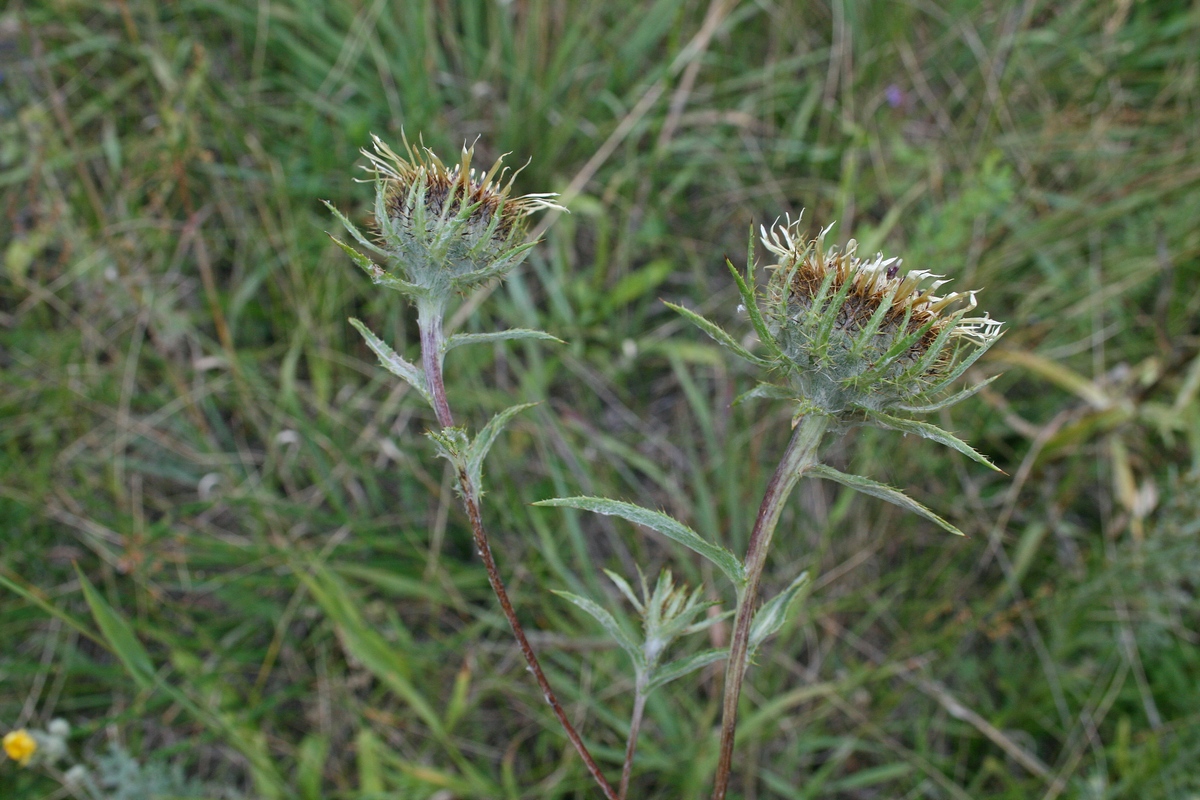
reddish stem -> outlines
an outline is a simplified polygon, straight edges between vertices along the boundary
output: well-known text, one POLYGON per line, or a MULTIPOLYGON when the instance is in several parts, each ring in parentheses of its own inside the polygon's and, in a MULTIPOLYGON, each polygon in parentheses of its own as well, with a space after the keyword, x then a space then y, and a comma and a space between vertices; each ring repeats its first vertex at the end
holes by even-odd
MULTIPOLYGON (((481 487, 475 486, 466 470, 458 464, 458 474, 465 509, 469 519, 475 544, 484 565, 490 585, 512 630, 519 647, 543 695, 589 772, 598 784, 607 800, 618 800, 617 795, 609 784, 558 700, 520 623, 502 580, 483 526, 479 502, 481 487)), ((443 340, 442 315, 439 310, 419 309, 419 324, 421 339, 422 362, 425 373, 426 383, 439 424, 443 428, 452 427, 453 421, 446 393, 442 370, 443 340)))

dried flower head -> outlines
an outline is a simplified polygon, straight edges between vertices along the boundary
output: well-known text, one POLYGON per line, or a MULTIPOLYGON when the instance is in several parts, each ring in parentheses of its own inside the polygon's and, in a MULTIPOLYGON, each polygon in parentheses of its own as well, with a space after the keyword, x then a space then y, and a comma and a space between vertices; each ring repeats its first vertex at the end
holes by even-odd
POLYGON ((976 308, 975 291, 934 294, 949 281, 926 270, 901 271, 899 258, 860 259, 854 239, 843 250, 825 245, 829 227, 810 240, 800 237, 796 222, 761 229, 763 243, 778 259, 768 286, 766 322, 774 342, 783 357, 778 361, 801 397, 823 412, 836 416, 863 410, 883 411, 892 408, 915 410, 943 390, 999 336, 1001 324, 987 316, 966 316, 976 308))
POLYGON ((991 380, 946 397, 945 392, 999 337, 1002 324, 986 316, 968 316, 976 307, 975 292, 935 294, 947 281, 924 269, 901 273, 899 258, 860 259, 853 239, 844 250, 824 243, 830 227, 810 239, 801 235, 798 219, 761 229, 761 241, 776 258, 763 298, 756 288, 752 241, 745 277, 728 263, 757 335, 766 352, 754 354, 714 323, 687 309, 668 304, 734 353, 783 380, 766 381, 741 397, 785 399, 795 404, 794 421, 807 414, 818 414, 846 425, 864 424, 916 434, 939 441, 993 468, 988 460, 948 432, 906 416, 943 409, 975 393, 991 380))
POLYGON ((502 165, 503 156, 485 173, 473 168, 474 146, 462 148, 459 162, 450 168, 428 148, 404 142, 404 156, 397 153, 375 135, 372 150, 364 150, 376 189, 373 226, 377 241, 368 241, 338 212, 330 207, 359 243, 388 260, 385 269, 362 257, 354 258, 376 282, 402 291, 415 299, 444 303, 453 293, 465 291, 492 278, 503 276, 523 260, 533 243, 525 241, 526 217, 537 210, 561 207, 553 202, 554 194, 531 194, 513 197, 511 193, 516 174, 502 165))

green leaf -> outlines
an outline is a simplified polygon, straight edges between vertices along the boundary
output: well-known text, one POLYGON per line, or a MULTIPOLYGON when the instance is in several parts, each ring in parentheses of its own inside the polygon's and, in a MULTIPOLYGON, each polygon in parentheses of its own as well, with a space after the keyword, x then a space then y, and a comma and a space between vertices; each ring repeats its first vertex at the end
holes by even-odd
POLYGON ((469 475, 477 490, 482 491, 482 465, 495 440, 506 425, 514 416, 524 410, 536 406, 536 402, 513 406, 500 412, 492 418, 470 443, 466 451, 466 465, 469 475))
POLYGON ((645 668, 646 662, 642 647, 616 619, 605 609, 590 599, 568 592, 555 590, 554 593, 569 601, 593 617, 613 638, 619 646, 627 652, 633 661, 636 669, 639 673, 645 668))
POLYGON ((85 599, 102 634, 109 647, 142 690, 148 690, 154 687, 157 682, 154 665, 148 653, 138 639, 129 623, 109 605, 94 587, 80 569, 76 565, 76 571, 81 584, 85 599))
POLYGON ((723 571, 740 591, 745 582, 744 567, 738 558, 731 552, 723 547, 704 540, 691 528, 663 513, 647 509, 630 503, 595 497, 572 497, 568 498, 555 498, 534 503, 535 506, 569 507, 601 514, 620 517, 629 521, 652 529, 702 555, 723 571))
MULTIPOLYGON (((372 242, 360 232, 358 228, 331 203, 328 201, 322 200, 321 202, 325 205, 357 242, 364 247, 372 252, 384 257, 388 256, 387 252, 382 249, 372 242)), ((334 241, 338 241, 335 237, 334 241)))
POLYGON ((373 333, 360 321, 351 317, 348 322, 359 331, 372 351, 379 357, 381 363, 388 371, 407 382, 432 406, 432 399, 426 387, 425 377, 423 371, 397 354, 393 349, 373 333))
POLYGON ((715 324, 698 314, 678 305, 665 301, 665 305, 683 316, 694 324, 716 341, 724 346, 739 357, 753 364, 764 367, 769 366, 770 362, 752 354, 733 339, 731 335, 715 324))
POLYGON ((759 399, 782 400, 797 400, 796 391, 786 387, 765 383, 761 383, 734 399, 733 405, 739 405, 750 400, 759 399))
POLYGON ((974 350, 968 355, 960 360, 949 373, 947 373, 937 385, 933 387, 933 392, 940 392, 954 382, 963 374, 998 341, 998 337, 981 344, 976 344, 974 350))
MULTIPOLYGON (((642 602, 636 595, 631 587, 623 577, 616 573, 608 569, 604 569, 605 574, 610 578, 622 593, 631 603, 636 610, 640 613, 644 612, 644 606, 642 602)), ((643 577, 642 582, 644 586, 645 582, 643 577)))
POLYGON ((894 417, 882 412, 870 410, 864 410, 865 415, 871 423, 879 427, 898 431, 906 434, 911 433, 927 438, 949 447, 998 472, 1004 473, 1001 469, 969 445, 945 430, 931 424, 919 421, 894 417))
MULTIPOLYGON (((447 459, 458 470, 467 470, 467 459, 471 444, 465 428, 457 425, 436 430, 426 431, 426 436, 434 443, 439 456, 447 459)), ((460 491, 465 487, 459 486, 460 491)), ((476 483, 474 488, 478 488, 476 483)))
POLYGON ((749 647, 747 651, 747 658, 752 658, 763 641, 780 630, 791 614, 791 608, 808 576, 808 572, 803 572, 796 578, 781 592, 761 607, 754 615, 749 636, 749 647))
POLYGON ((473 344, 484 343, 506 340, 531 339, 564 343, 561 339, 544 332, 530 329, 510 329, 497 332, 470 334, 453 334, 445 341, 444 350, 448 351, 456 347, 473 344))
POLYGON ((656 670, 648 683, 648 690, 652 690, 667 683, 727 657, 728 653, 723 649, 712 649, 673 661, 656 670))
POLYGON ((332 241, 341 249, 374 281, 383 270, 375 262, 332 234, 326 232, 332 241))
POLYGON ((104 642, 102 638, 98 636, 82 621, 57 607, 46 598, 41 589, 30 585, 23 585, 17 582, 20 578, 14 575, 15 580, 0 573, 0 585, 10 590, 50 615, 58 619, 80 634, 103 646, 104 642))
POLYGON ((824 465, 814 465, 805 472, 808 475, 834 481, 857 491, 885 500, 915 513, 933 522, 949 532, 961 536, 965 536, 962 531, 920 503, 909 497, 897 489, 864 477, 844 473, 824 465))
POLYGON ((467 710, 470 693, 472 671, 469 660, 458 670, 453 685, 450 698, 445 711, 445 723, 447 731, 452 731, 467 710))
POLYGON ((304 800, 322 800, 321 787, 324 769, 329 753, 330 741, 328 736, 319 734, 308 734, 300 743, 296 750, 296 782, 300 797, 304 800))
POLYGON ((330 234, 331 239, 346 253, 352 258, 358 266, 366 272, 373 284, 396 290, 408 296, 419 297, 428 292, 424 288, 403 280, 388 272, 350 246, 330 234))
POLYGON ((932 413, 952 406, 974 395, 1001 376, 997 375, 942 399, 926 405, 914 406, 898 406, 901 410, 911 413, 932 413))
POLYGON ((356 755, 358 779, 358 787, 363 796, 383 795, 384 789, 383 767, 381 761, 381 752, 384 748, 378 737, 367 728, 360 728, 356 735, 354 751, 356 755))
POLYGON ((913 768, 912 764, 901 762, 895 762, 874 767, 859 769, 847 777, 830 783, 829 789, 838 793, 849 793, 882 783, 894 781, 912 772, 913 768))

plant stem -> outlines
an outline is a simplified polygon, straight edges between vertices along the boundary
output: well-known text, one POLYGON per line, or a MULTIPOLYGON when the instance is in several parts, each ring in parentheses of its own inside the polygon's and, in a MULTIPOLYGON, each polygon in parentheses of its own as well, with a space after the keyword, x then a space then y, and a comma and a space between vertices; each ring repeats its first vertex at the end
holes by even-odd
MULTIPOLYGON (((482 487, 476 486, 462 464, 456 464, 463 502, 470 524, 475 545, 484 564, 489 583, 512 630, 519 647, 543 695, 589 772, 598 784, 607 800, 619 800, 569 719, 546 678, 535 653, 520 623, 502 580, 483 526, 479 499, 482 494, 482 487)), ((441 310, 420 308, 418 317, 421 339, 422 362, 426 378, 426 383, 440 426, 444 428, 454 425, 447 397, 442 369, 444 335, 441 310)))
POLYGON ((625 800, 631 776, 633 763, 647 696, 643 684, 643 678, 639 674, 635 691, 635 697, 621 778, 618 791, 618 800, 625 800))
POLYGON ((809 414, 798 423, 780 462, 767 487, 750 537, 744 562, 747 580, 739 595, 725 680, 720 748, 712 800, 724 800, 729 784, 740 694, 746 671, 750 632, 760 580, 773 534, 788 496, 807 468, 816 463, 817 450, 829 421, 824 415, 809 414))
POLYGON ((446 394, 442 366, 444 351, 443 308, 435 304, 418 303, 418 320, 422 365, 428 389, 439 425, 443 428, 454 426, 453 420, 446 394))

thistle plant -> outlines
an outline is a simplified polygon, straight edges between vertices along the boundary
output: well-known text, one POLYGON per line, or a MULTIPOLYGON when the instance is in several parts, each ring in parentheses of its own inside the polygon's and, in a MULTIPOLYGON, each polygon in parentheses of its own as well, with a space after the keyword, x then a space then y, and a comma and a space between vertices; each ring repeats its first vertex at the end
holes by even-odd
POLYGON ((774 533, 787 498, 802 476, 825 478, 916 512, 954 534, 963 535, 955 526, 898 490, 865 477, 846 474, 820 463, 817 455, 825 434, 862 424, 914 434, 942 443, 995 470, 986 458, 951 433, 912 416, 943 409, 976 393, 990 380, 951 395, 948 390, 1000 335, 1001 324, 985 316, 970 316, 976 307, 975 292, 935 294, 947 281, 923 269, 901 274, 899 258, 860 259, 853 239, 843 250, 825 243, 831 226, 810 239, 802 236, 798 220, 760 229, 763 246, 776 258, 763 295, 757 288, 753 238, 750 244, 745 275, 727 262, 762 350, 753 353, 716 324, 683 307, 667 304, 733 353, 762 370, 764 380, 737 401, 765 398, 787 401, 793 409, 791 438, 763 496, 744 557, 740 557, 663 513, 600 497, 559 498, 541 503, 618 516, 657 531, 709 559, 732 583, 737 596, 732 635, 727 657, 719 751, 712 798, 723 800, 729 786, 740 693, 748 667, 759 644, 783 626, 805 577, 799 576, 782 592, 757 609, 759 586, 774 533))
POLYGON ((752 237, 744 274, 727 261, 759 343, 752 351, 716 324, 685 308, 668 304, 719 343, 762 371, 762 381, 737 402, 759 398, 785 401, 792 408, 790 440, 766 489, 743 557, 664 513, 601 496, 553 498, 534 505, 575 508, 620 517, 663 534, 713 563, 732 585, 736 601, 733 610, 724 614, 705 601, 702 588, 688 589, 664 571, 652 589, 639 573, 640 594, 621 575, 607 573, 641 620, 639 632, 595 600, 564 592, 557 593, 592 616, 629 656, 633 670, 633 704, 619 786, 615 792, 562 709, 514 612, 485 533, 481 508, 483 460, 507 421, 529 405, 517 404, 499 413, 474 436, 454 423, 441 368, 446 352, 459 345, 517 338, 559 341, 547 333, 523 329, 447 337, 442 319, 455 296, 510 272, 534 244, 526 240, 525 221, 532 212, 557 207, 551 194, 511 196, 512 180, 499 161, 484 174, 472 169, 473 147, 463 149, 459 163, 449 168, 428 149, 406 145, 403 157, 376 138, 368 157, 376 192, 372 240, 332 206, 328 206, 358 244, 383 264, 334 238, 377 285, 396 290, 416 306, 420 339, 420 365, 407 361, 357 320, 351 320, 387 369, 410 384, 433 409, 439 426, 428 435, 457 471, 459 493, 492 588, 537 683, 567 735, 606 798, 624 800, 630 784, 646 700, 657 687, 726 659, 720 742, 712 798, 723 800, 729 786, 740 692, 758 646, 781 629, 793 613, 807 576, 803 573, 760 606, 759 587, 774 533, 789 495, 803 476, 826 478, 917 513, 952 533, 962 535, 952 524, 898 490, 865 477, 843 473, 819 462, 819 448, 826 434, 865 424, 934 439, 995 470, 986 458, 949 432, 913 417, 961 402, 988 382, 952 394, 951 387, 1000 335, 1000 322, 975 314, 975 292, 936 294, 947 281, 923 269, 901 274, 899 258, 860 259, 853 239, 843 248, 827 245, 828 227, 813 238, 803 237, 798 220, 761 229, 761 241, 774 260, 764 288, 759 290, 752 237), (673 643, 733 614, 730 646, 672 658, 673 643))
POLYGON ((326 205, 360 246, 383 261, 382 265, 337 238, 331 237, 377 285, 397 291, 417 308, 420 343, 420 367, 402 357, 358 320, 350 320, 385 368, 411 385, 434 410, 439 429, 428 433, 441 456, 449 460, 458 475, 457 488, 490 583, 532 674, 563 729, 609 800, 616 797, 557 698, 518 619, 500 575, 485 529, 481 510, 483 461, 505 424, 530 404, 517 405, 500 412, 473 438, 465 427, 456 426, 447 396, 442 367, 446 353, 457 346, 509 339, 559 340, 538 330, 518 329, 478 334, 445 334, 444 315, 453 298, 492 280, 502 278, 524 259, 535 242, 526 241, 526 219, 532 212, 557 207, 553 194, 511 195, 516 172, 509 173, 498 159, 485 174, 473 168, 474 146, 462 148, 459 162, 450 168, 429 149, 405 144, 405 156, 397 153, 376 136, 371 150, 362 151, 368 159, 376 192, 373 223, 374 242, 331 204, 326 205))

